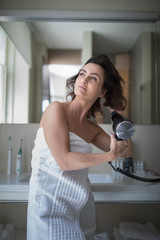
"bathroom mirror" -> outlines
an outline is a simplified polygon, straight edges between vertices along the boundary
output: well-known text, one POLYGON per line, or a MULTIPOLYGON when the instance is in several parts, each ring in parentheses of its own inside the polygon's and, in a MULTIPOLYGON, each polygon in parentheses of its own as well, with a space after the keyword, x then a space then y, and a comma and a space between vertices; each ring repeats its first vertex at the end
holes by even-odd
MULTIPOLYGON (((126 110, 126 114, 136 124, 160 124, 159 111, 159 105, 160 101, 159 97, 160 87, 159 65, 157 53, 160 48, 159 34, 160 30, 159 22, 153 21, 131 21, 126 20, 120 21, 113 19, 108 21, 102 19, 97 21, 93 19, 81 20, 51 20, 28 19, 18 20, 14 18, 14 20, 1 21, 1 26, 0 30, 1 36, 1 69, 0 73, 1 79, 0 107, 2 113, 0 118, 0 123, 30 123, 39 122, 43 111, 46 105, 50 102, 56 100, 64 101, 65 89, 65 82, 70 73, 78 70, 91 55, 106 54, 111 60, 118 70, 125 82, 125 94, 128 101, 128 106, 126 110), (71 69, 72 72, 67 72, 71 69)), ((102 116, 100 118, 99 123, 110 123, 107 111, 104 107, 102 116)))

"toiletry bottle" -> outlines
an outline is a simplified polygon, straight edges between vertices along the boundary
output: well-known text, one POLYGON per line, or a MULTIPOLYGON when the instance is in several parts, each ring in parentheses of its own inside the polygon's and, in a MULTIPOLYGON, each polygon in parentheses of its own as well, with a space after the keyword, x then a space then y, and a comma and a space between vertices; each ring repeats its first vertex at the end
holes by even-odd
POLYGON ((17 156, 16 167, 16 171, 17 179, 18 181, 21 173, 22 159, 22 145, 23 139, 21 139, 20 149, 19 150, 17 156))
POLYGON ((8 162, 7 171, 7 175, 11 175, 12 171, 12 149, 11 140, 11 136, 9 136, 9 143, 8 156, 8 162))
POLYGON ((124 163, 123 167, 124 171, 131 173, 133 172, 133 162, 131 156, 130 158, 126 158, 124 159, 124 163))
POLYGON ((137 163, 137 172, 141 171, 140 170, 140 160, 138 160, 137 163))

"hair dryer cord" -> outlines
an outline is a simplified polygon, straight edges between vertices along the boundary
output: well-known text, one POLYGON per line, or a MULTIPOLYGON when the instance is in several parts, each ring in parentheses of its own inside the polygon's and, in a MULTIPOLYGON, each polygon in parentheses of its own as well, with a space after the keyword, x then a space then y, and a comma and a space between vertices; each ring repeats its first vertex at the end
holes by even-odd
POLYGON ((108 165, 109 163, 114 170, 115 171, 120 173, 124 175, 134 179, 137 180, 145 182, 160 182, 160 178, 155 178, 151 179, 137 176, 128 172, 125 171, 119 168, 116 169, 112 164, 111 162, 108 162, 108 165))

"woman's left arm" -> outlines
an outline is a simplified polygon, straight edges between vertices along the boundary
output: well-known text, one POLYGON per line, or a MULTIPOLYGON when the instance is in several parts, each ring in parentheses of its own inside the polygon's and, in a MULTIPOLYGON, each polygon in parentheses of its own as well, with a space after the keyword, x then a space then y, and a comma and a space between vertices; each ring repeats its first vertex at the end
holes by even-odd
POLYGON ((99 130, 95 137, 93 138, 91 143, 103 151, 108 152, 110 149, 110 144, 111 142, 110 137, 104 130, 99 127, 99 130))
MULTIPOLYGON (((97 135, 93 138, 92 143, 94 145, 98 148, 102 150, 103 151, 108 152, 110 149, 110 137, 102 128, 97 135)), ((122 140, 127 142, 127 151, 126 151, 124 156, 121 157, 132 157, 133 155, 133 149, 132 140, 130 139, 126 139, 128 140, 122 140)))

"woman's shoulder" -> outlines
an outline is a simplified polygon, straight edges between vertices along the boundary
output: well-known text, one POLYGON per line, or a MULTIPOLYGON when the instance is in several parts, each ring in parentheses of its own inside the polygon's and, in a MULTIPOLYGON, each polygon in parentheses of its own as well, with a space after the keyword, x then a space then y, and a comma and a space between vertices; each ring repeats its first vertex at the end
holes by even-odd
POLYGON ((49 105, 44 112, 41 120, 40 125, 43 125, 44 121, 49 118, 52 119, 56 117, 56 118, 60 117, 65 116, 65 103, 56 101, 49 104, 49 105))
POLYGON ((57 111, 55 112, 59 111, 57 112, 61 111, 60 112, 62 111, 62 113, 65 109, 65 103, 64 102, 60 102, 57 101, 50 103, 45 112, 44 113, 44 114, 50 112, 52 112, 50 113, 57 111))

